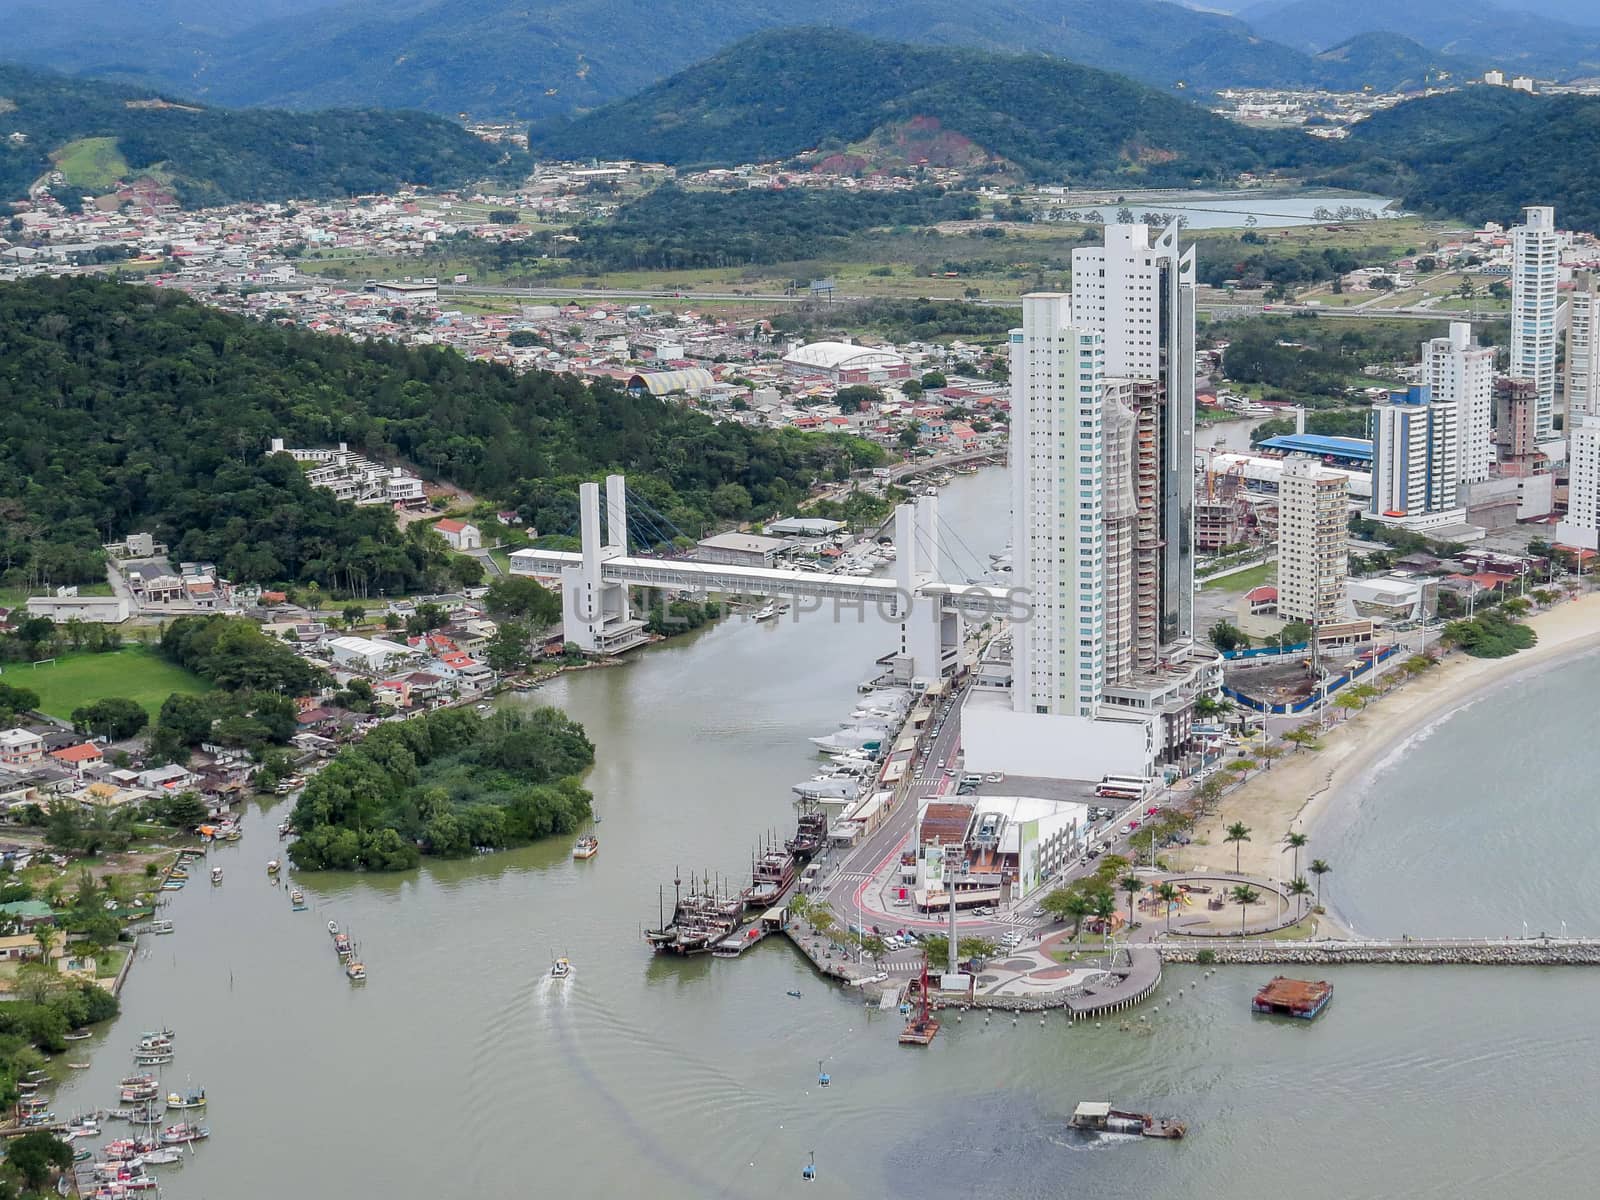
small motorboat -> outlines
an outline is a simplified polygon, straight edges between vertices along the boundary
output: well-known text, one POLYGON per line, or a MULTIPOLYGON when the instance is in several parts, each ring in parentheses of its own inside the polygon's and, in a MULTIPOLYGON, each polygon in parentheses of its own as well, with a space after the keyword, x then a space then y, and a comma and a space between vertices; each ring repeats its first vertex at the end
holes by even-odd
POLYGON ((136 1161, 142 1165, 169 1165, 182 1162, 184 1157, 181 1149, 174 1147, 164 1147, 143 1152, 136 1161))
POLYGON ((144 1053, 136 1055, 136 1065, 145 1066, 158 1066, 170 1064, 174 1061, 174 1055, 169 1052, 155 1053, 144 1053))
POLYGON ((786 993, 789 997, 798 998, 802 997, 802 991, 795 989, 789 989, 786 993))
POLYGON ((169 1093, 166 1100, 166 1106, 168 1110, 176 1110, 195 1109, 205 1107, 207 1103, 206 1091, 202 1088, 189 1090, 183 1093, 175 1092, 169 1093))
POLYGON ((157 935, 167 935, 175 932, 174 923, 170 920, 160 920, 152 922, 150 933, 157 935))
POLYGON ((587 834, 579 838, 575 844, 571 854, 574 859, 588 859, 593 857, 597 854, 599 845, 598 838, 591 834, 587 834))
POLYGON ((278 826, 278 836, 282 839, 286 838, 293 833, 293 825, 289 822, 285 821, 278 826))
POLYGON ((306 911, 308 907, 303 892, 299 890, 293 890, 290 895, 292 907, 294 911, 306 911))
POLYGON ((215 885, 221 884, 223 880, 223 869, 219 866, 213 866, 210 873, 211 882, 215 885))
POLYGON ((330 936, 337 936, 340 931, 337 922, 331 920, 327 922, 327 930, 330 936))
POLYGON ((63 1035, 63 1039, 69 1041, 85 1040, 89 1039, 92 1035, 91 1031, 84 1030, 78 1031, 63 1035))
POLYGON ((278 875, 281 869, 281 865, 279 860, 273 859, 268 862, 266 868, 268 874, 272 876, 278 875))
POLYGON ((350 961, 346 967, 346 974, 352 983, 361 983, 367 981, 367 971, 363 963, 356 961, 350 961))
POLYGON ((555 959, 550 973, 553 978, 566 978, 571 975, 572 969, 569 960, 563 956, 555 959))
POLYGON ((70 1070, 81 1070, 88 1069, 91 1064, 86 1062, 79 1063, 77 1062, 70 1062, 66 1064, 70 1070))

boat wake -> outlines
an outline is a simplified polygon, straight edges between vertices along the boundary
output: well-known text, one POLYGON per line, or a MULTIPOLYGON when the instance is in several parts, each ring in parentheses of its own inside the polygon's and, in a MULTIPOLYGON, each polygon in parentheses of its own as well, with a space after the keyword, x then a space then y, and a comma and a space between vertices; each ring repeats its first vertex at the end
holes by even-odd
POLYGON ((552 976, 548 973, 541 975, 533 987, 531 994, 535 1003, 543 1005, 558 1005, 565 1006, 570 1003, 576 973, 573 972, 563 977, 552 976))

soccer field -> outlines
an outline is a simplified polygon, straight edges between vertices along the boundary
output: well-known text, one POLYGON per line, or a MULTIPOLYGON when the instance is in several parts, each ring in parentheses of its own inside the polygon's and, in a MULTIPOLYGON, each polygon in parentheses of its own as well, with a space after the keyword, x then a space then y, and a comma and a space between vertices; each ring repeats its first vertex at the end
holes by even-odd
POLYGON ((137 701, 154 717, 165 700, 173 692, 200 693, 210 690, 208 682, 160 657, 155 651, 136 645, 109 653, 97 654, 83 653, 64 656, 36 668, 26 663, 6 665, 0 680, 13 686, 30 689, 39 695, 41 710, 49 715, 67 719, 77 707, 108 697, 121 697, 137 701))

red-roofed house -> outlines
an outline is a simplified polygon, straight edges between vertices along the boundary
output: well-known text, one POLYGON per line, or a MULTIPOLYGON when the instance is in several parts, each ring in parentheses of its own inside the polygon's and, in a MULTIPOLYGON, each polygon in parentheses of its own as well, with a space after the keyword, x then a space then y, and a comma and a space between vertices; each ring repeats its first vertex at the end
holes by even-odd
POLYGON ((481 534, 477 527, 469 523, 447 518, 435 523, 434 528, 452 548, 460 551, 482 549, 481 534))
POLYGON ((1249 605, 1251 614, 1256 615, 1275 612, 1278 604, 1279 597, 1277 587, 1262 585, 1248 591, 1244 598, 1249 605))
POLYGON ((64 766, 72 768, 81 780, 86 769, 103 761, 104 754, 96 744, 86 742, 49 752, 49 756, 64 766))

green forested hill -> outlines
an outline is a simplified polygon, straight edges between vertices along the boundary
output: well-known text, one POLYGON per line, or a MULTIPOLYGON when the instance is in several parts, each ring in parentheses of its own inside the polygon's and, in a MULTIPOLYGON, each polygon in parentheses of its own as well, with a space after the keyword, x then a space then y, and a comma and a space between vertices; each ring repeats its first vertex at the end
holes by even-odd
POLYGON ((1408 102, 1355 125, 1347 144, 1358 161, 1333 173, 1329 181, 1400 196, 1409 208, 1471 220, 1515 223, 1524 205, 1554 204, 1560 227, 1600 232, 1600 194, 1593 186, 1593 164, 1600 155, 1600 98, 1578 96, 1532 97, 1500 88, 1480 87, 1408 102))
POLYGON ((926 117, 1033 176, 1079 182, 1126 180, 1132 187, 1212 180, 1269 163, 1286 167, 1320 152, 1310 140, 1297 134, 1250 130, 1123 77, 1040 55, 1013 55, 882 42, 835 30, 801 29, 759 34, 668 80, 571 122, 535 130, 531 149, 550 157, 627 156, 687 165, 772 160, 835 143, 841 150, 886 126, 926 117))
POLYGON ((481 178, 495 170, 505 152, 441 118, 415 113, 345 110, 295 113, 267 110, 228 110, 160 97, 146 89, 95 82, 0 65, 0 200, 25 196, 31 183, 58 165, 67 176, 66 198, 106 191, 119 180, 147 173, 169 185, 180 202, 190 207, 234 201, 333 196, 393 189, 403 183, 452 186, 481 178))
POLYGON ((812 480, 878 461, 882 452, 862 441, 721 424, 669 401, 629 396, 607 383, 475 364, 447 349, 412 350, 263 325, 209 309, 181 295, 106 281, 40 279, 0 286, 0 567, 0 585, 67 583, 98 579, 98 545, 130 531, 151 529, 183 559, 213 561, 233 580, 319 582, 326 587, 403 590, 435 577, 441 566, 424 537, 398 531, 388 510, 347 506, 308 486, 295 463, 264 452, 275 435, 294 445, 328 446, 343 441, 380 459, 411 462, 423 472, 518 506, 544 532, 567 534, 575 521, 575 483, 610 468, 627 470, 631 486, 678 527, 695 532, 712 519, 763 516, 803 499, 812 480))

